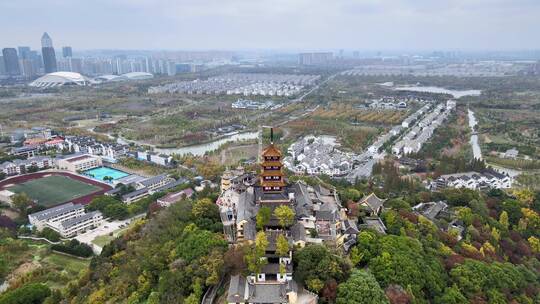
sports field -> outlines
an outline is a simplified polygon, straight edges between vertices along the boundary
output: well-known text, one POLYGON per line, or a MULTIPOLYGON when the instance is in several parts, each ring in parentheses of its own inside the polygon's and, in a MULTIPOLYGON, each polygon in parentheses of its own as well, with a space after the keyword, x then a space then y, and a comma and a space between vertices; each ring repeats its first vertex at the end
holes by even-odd
POLYGON ((76 180, 65 176, 57 175, 52 175, 30 180, 20 184, 17 184, 8 188, 10 190, 17 193, 25 192, 32 199, 37 200, 38 204, 48 207, 60 204, 102 190, 99 187, 76 180))

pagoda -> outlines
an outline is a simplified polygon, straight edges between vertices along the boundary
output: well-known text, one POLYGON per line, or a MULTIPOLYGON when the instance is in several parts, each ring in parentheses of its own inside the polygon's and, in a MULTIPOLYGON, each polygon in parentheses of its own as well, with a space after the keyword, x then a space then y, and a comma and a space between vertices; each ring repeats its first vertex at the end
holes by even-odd
POLYGON ((284 178, 282 159, 282 152, 274 145, 273 140, 273 128, 270 131, 271 140, 270 144, 267 148, 262 151, 262 158, 260 180, 260 186, 262 187, 262 191, 266 193, 282 193, 286 185, 284 178))

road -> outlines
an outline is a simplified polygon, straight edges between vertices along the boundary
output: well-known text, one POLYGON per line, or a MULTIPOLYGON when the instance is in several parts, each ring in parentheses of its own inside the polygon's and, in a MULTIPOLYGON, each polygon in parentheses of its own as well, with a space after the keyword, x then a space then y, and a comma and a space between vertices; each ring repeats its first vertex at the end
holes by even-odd
POLYGON ((312 93, 319 88, 319 87, 327 82, 332 79, 336 77, 339 73, 335 73, 320 83, 315 86, 307 92, 302 95, 299 97, 293 100, 293 102, 301 102, 304 98, 312 93))
POLYGON ((476 124, 477 126, 477 121, 475 117, 474 112, 469 109, 468 110, 468 114, 469 126, 471 129, 471 134, 470 143, 472 147, 473 155, 474 159, 482 160, 482 155, 480 146, 478 140, 478 136, 475 130, 476 124))

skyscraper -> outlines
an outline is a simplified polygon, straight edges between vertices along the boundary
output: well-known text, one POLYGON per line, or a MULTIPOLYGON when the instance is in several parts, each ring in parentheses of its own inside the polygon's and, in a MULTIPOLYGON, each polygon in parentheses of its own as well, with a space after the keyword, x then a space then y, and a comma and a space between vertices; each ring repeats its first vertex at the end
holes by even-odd
POLYGON ((4 48, 2 51, 3 55, 5 70, 6 70, 6 74, 14 76, 15 75, 20 75, 19 61, 18 58, 17 52, 15 48, 4 48))
POLYGON ((30 54, 31 50, 30 47, 24 46, 19 46, 18 49, 18 55, 20 59, 30 59, 30 54))
POLYGON ((62 49, 63 57, 65 58, 69 57, 73 57, 72 54, 72 48, 69 46, 64 46, 62 49))
POLYGON ((2 75, 6 74, 5 68, 5 64, 3 58, 3 56, 0 56, 0 75, 2 75))
POLYGON ((41 38, 42 50, 43 61, 44 65, 45 73, 49 73, 56 72, 57 70, 57 65, 55 53, 52 40, 49 35, 45 32, 41 38))

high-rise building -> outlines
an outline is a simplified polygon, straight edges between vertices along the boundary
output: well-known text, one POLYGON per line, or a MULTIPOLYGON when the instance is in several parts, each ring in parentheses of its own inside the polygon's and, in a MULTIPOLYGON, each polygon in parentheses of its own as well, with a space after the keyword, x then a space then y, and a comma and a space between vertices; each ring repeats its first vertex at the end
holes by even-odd
POLYGON ((37 72, 31 59, 20 59, 20 64, 22 75, 26 77, 27 78, 31 78, 37 74, 37 72))
POLYGON ((16 49, 14 48, 4 48, 2 51, 4 62, 6 73, 6 74, 14 76, 16 75, 20 75, 19 61, 16 49))
POLYGON ((44 32, 43 36, 42 34, 41 42, 42 48, 47 47, 53 47, 53 43, 51 38, 48 34, 47 32, 44 32))
POLYGON ((64 58, 70 57, 74 57, 72 55, 72 47, 68 46, 64 46, 62 49, 62 53, 64 58))
POLYGON ((299 64, 302 65, 321 65, 330 63, 330 62, 333 58, 333 53, 329 52, 318 52, 316 53, 300 53, 299 56, 299 64))
POLYGON ((30 59, 30 55, 31 51, 30 47, 24 46, 19 46, 18 49, 18 55, 20 59, 30 59))
POLYGON ((42 37, 41 39, 42 49, 42 54, 44 66, 45 73, 49 73, 56 72, 57 70, 57 65, 55 51, 54 49, 52 40, 49 35, 45 32, 42 37))
POLYGON ((5 66, 3 58, 3 56, 0 56, 0 75, 5 75, 6 73, 5 66))

